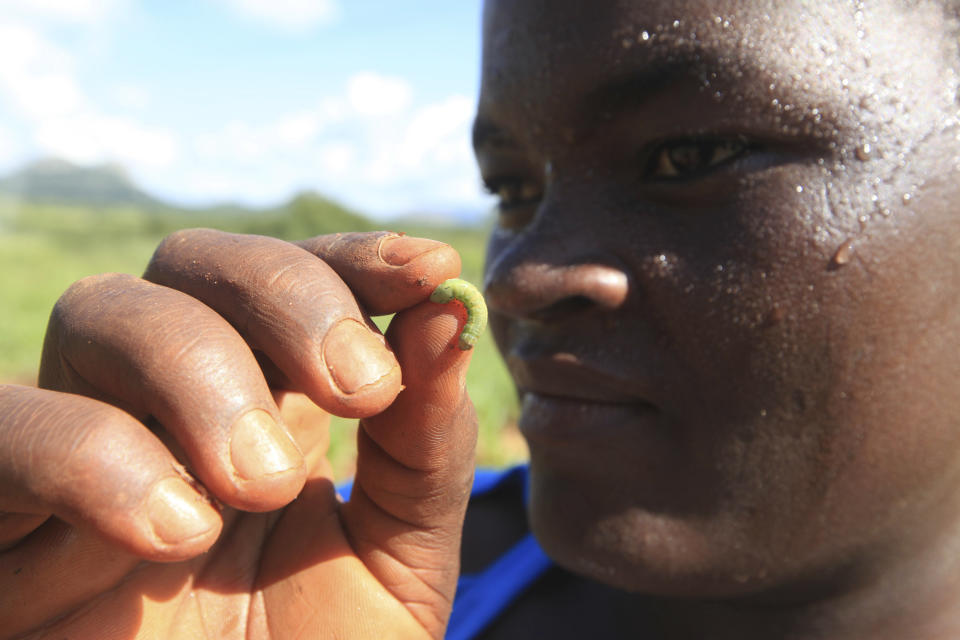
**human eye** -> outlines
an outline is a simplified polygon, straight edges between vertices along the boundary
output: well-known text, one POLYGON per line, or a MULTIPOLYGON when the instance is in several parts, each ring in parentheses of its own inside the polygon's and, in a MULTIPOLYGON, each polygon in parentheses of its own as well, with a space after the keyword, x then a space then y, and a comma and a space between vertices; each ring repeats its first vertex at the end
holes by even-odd
POLYGON ((484 178, 484 186, 486 191, 497 198, 498 223, 501 227, 514 228, 522 226, 531 220, 542 197, 542 188, 539 182, 518 176, 501 176, 503 177, 484 178))
POLYGON ((747 140, 737 137, 729 138, 691 138, 666 141, 656 146, 650 155, 645 168, 644 177, 655 180, 680 180, 697 178, 749 154, 754 148, 747 140))
POLYGON ((533 181, 517 177, 496 178, 484 179, 485 190, 498 198, 498 207, 507 209, 519 206, 526 206, 537 203, 542 196, 540 186, 533 181))

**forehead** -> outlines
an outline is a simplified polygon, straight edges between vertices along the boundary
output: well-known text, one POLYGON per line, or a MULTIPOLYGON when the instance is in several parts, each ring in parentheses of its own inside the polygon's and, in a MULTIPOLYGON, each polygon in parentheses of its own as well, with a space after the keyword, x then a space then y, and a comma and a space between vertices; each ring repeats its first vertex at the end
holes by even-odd
POLYGON ((598 0, 587 3, 576 0, 486 0, 484 15, 484 64, 480 108, 481 116, 515 116, 519 104, 526 119, 546 114, 556 118, 591 105, 573 104, 595 95, 604 86, 656 91, 658 84, 675 80, 699 82, 700 89, 733 94, 753 111, 776 109, 783 120, 853 128, 880 124, 901 128, 907 123, 896 121, 909 108, 916 121, 935 121, 946 99, 952 101, 956 86, 952 57, 956 55, 954 39, 943 37, 948 32, 943 6, 935 2, 878 2, 782 0, 777 2, 730 0, 598 0), (499 113, 505 108, 514 110, 511 114, 499 113))
MULTIPOLYGON (((824 47, 831 49, 849 48, 857 43, 836 37, 844 30, 833 27, 853 22, 853 13, 837 3, 817 3, 805 8, 790 0, 777 4, 735 1, 707 2, 700 0, 658 1, 601 0, 588 3, 566 0, 489 0, 485 3, 484 22, 485 62, 492 71, 504 63, 538 59, 544 64, 544 53, 548 52, 550 66, 562 68, 569 76, 590 67, 592 62, 601 58, 611 71, 629 64, 639 57, 659 59, 672 55, 742 53, 754 48, 768 56, 774 56, 785 50, 824 47), (836 32, 824 37, 831 27, 836 32)), ((544 76, 547 68, 535 70, 544 76)))

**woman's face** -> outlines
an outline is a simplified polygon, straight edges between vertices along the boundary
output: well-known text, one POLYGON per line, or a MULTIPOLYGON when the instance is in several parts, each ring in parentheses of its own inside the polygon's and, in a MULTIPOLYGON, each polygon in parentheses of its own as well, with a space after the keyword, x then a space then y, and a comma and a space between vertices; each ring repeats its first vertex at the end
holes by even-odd
POLYGON ((544 547, 563 565, 617 586, 666 594, 718 596, 767 592, 793 598, 825 581, 856 580, 882 560, 895 563, 960 520, 960 235, 955 56, 959 56, 937 3, 917 3, 907 11, 894 3, 659 0, 488 0, 485 7, 483 77, 475 134, 477 158, 487 186, 500 197, 498 225, 490 239, 486 281, 495 334, 522 394, 521 428, 532 450, 531 522, 544 547))

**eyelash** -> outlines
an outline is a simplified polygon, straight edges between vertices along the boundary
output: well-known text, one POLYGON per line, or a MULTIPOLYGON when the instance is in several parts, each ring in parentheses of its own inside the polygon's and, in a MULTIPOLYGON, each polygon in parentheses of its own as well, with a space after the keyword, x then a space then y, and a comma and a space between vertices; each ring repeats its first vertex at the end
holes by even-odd
MULTIPOLYGON (((662 142, 649 153, 642 174, 643 179, 666 182, 678 182, 700 178, 725 165, 732 163, 758 148, 741 137, 718 138, 683 138, 662 142), (683 163, 693 164, 687 167, 677 167, 683 163)), ((544 192, 539 182, 518 176, 504 176, 483 179, 485 191, 498 198, 497 207, 503 220, 503 226, 513 226, 530 216, 522 213, 539 204, 544 192)))
POLYGON ((755 147, 742 138, 714 138, 710 139, 681 139, 664 142, 654 149, 650 155, 644 173, 644 177, 656 180, 675 181, 697 178, 734 161, 755 150, 755 147), (693 167, 677 167, 683 163, 692 163, 693 167))
POLYGON ((518 177, 499 177, 495 178, 484 179, 484 188, 490 194, 498 198, 498 207, 502 210, 537 204, 542 197, 542 190, 538 183, 518 177))

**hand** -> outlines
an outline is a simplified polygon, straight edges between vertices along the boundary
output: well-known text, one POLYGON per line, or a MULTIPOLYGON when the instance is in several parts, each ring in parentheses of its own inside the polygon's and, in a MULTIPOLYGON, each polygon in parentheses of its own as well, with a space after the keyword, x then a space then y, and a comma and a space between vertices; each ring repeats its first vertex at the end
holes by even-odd
POLYGON ((470 354, 454 346, 463 320, 456 307, 425 302, 435 286, 460 272, 459 257, 445 244, 382 233, 324 236, 296 246, 268 238, 195 230, 176 233, 161 244, 142 279, 120 275, 95 276, 73 284, 56 305, 47 331, 38 388, 0 386, 0 636, 87 638, 325 638, 442 637, 456 584, 460 531, 472 477, 476 420, 463 383, 470 354), (327 460, 327 412, 361 418, 355 486, 350 502, 339 502, 327 460), (360 309, 376 313, 397 312, 384 339, 360 309))

